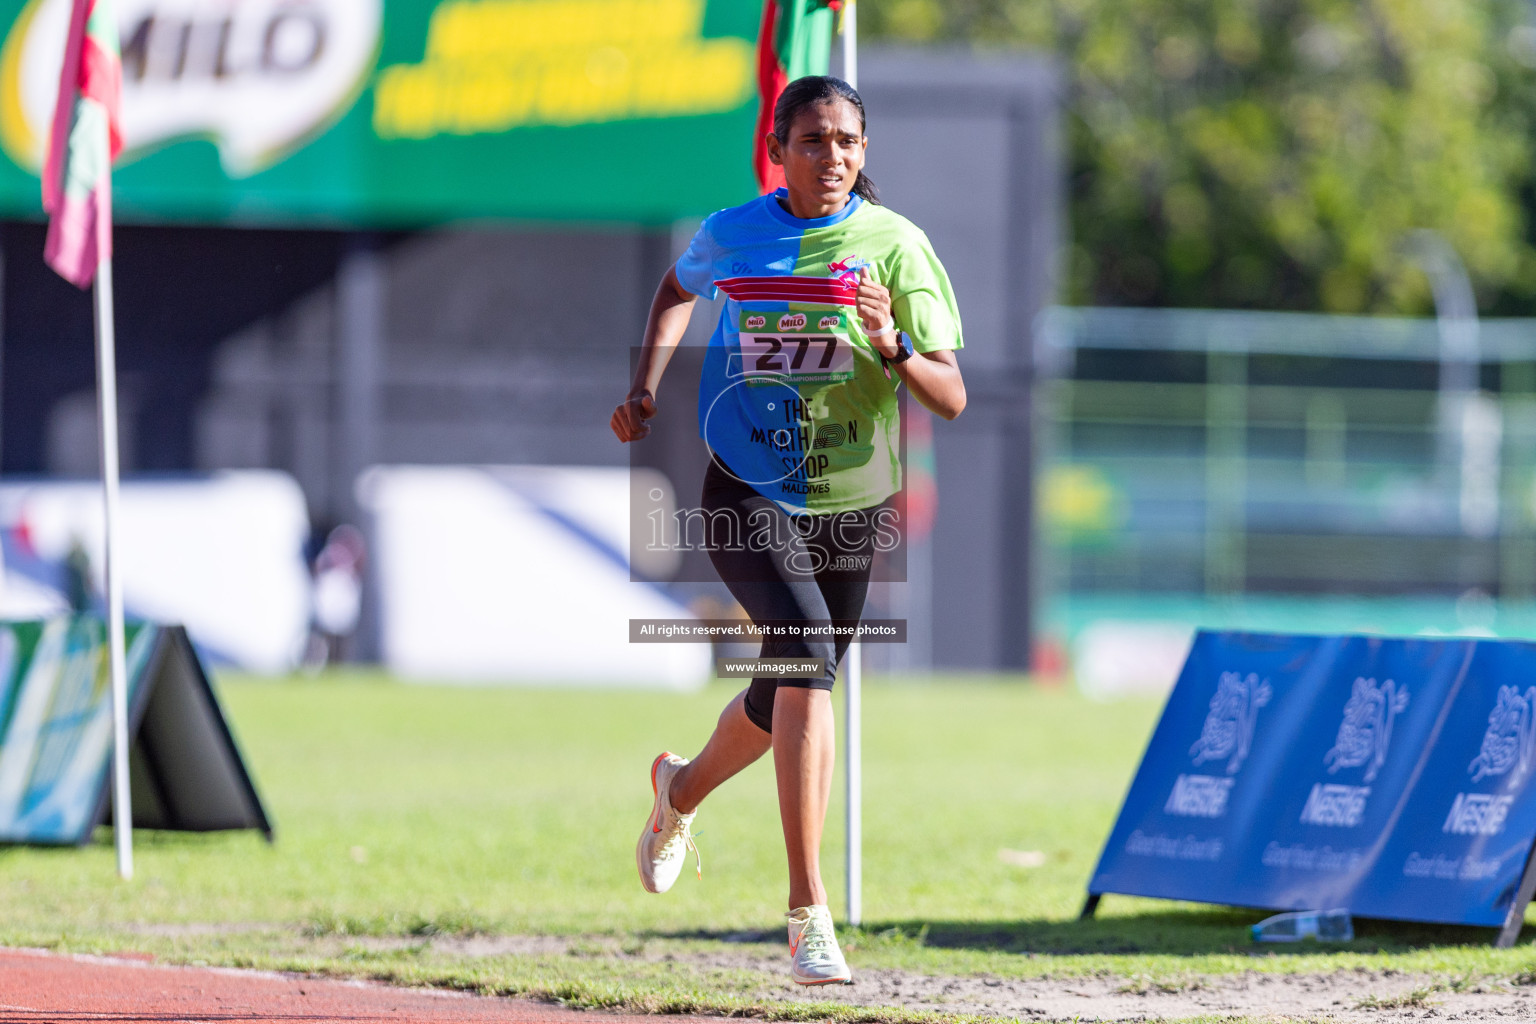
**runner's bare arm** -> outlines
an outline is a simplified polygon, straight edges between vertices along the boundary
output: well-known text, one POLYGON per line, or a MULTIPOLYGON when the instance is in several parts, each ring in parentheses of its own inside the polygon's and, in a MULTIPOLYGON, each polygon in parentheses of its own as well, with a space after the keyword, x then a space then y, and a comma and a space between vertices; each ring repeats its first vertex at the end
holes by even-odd
POLYGON ((677 278, 675 268, 669 268, 658 288, 649 313, 636 375, 624 402, 617 406, 609 424, 622 443, 647 437, 651 429, 645 421, 656 415, 655 397, 663 373, 674 349, 681 339, 690 319, 697 297, 682 287, 677 278))
MULTIPOLYGON (((966 391, 954 352, 941 350, 927 353, 920 352, 903 362, 890 366, 907 385, 914 397, 926 408, 947 420, 954 420, 966 406, 966 391)), ((866 330, 874 330, 893 322, 891 294, 885 286, 875 281, 868 268, 864 268, 860 277, 857 304, 858 313, 866 330)), ((882 355, 890 359, 898 353, 898 345, 895 334, 870 339, 870 344, 882 355)))
POLYGON ((901 364, 893 364, 892 368, 908 386, 913 396, 926 408, 947 420, 954 420, 965 408, 967 398, 964 384, 954 350, 942 350, 926 353, 918 353, 901 364))

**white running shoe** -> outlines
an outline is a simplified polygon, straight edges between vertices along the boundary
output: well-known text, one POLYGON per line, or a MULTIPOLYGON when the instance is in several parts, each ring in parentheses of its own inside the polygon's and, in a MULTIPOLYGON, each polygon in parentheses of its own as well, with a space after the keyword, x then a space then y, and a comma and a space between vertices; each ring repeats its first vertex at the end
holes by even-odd
POLYGON ((692 849, 696 856, 698 875, 702 879, 701 859, 689 828, 695 813, 681 814, 672 807, 669 794, 671 782, 680 768, 689 763, 688 759, 665 751, 654 760, 651 771, 654 797, 653 811, 642 832, 636 850, 636 859, 642 885, 648 892, 661 893, 668 891, 676 880, 685 862, 687 850, 692 849))
POLYGON ((838 945, 829 908, 824 905, 813 905, 792 910, 787 916, 789 946, 792 959, 791 974, 794 981, 803 985, 816 985, 836 983, 852 984, 851 973, 838 945))

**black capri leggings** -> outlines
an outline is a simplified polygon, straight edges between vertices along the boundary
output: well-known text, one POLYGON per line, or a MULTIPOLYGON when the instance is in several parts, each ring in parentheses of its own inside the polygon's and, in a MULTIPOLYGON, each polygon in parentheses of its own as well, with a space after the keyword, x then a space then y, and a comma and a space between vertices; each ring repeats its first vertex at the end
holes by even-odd
POLYGON ((837 666, 848 647, 863 611, 875 549, 878 508, 832 514, 791 516, 712 458, 703 486, 702 504, 707 516, 709 553, 717 572, 754 623, 830 624, 840 628, 835 634, 768 636, 762 641, 761 658, 825 658, 826 672, 821 678, 753 677, 743 705, 750 721, 770 733, 775 695, 778 686, 832 690, 837 666))

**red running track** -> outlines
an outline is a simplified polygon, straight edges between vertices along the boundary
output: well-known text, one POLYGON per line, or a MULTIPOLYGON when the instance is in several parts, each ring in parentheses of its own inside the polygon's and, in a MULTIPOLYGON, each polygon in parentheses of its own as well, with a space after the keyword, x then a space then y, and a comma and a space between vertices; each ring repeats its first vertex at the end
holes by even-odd
POLYGON ((191 1022, 347 1022, 351 1024, 479 1024, 486 1021, 525 1024, 659 1024, 692 1018, 624 1015, 599 1011, 575 1011, 544 1003, 263 972, 158 965, 137 959, 71 956, 28 950, 0 950, 0 1024, 74 1024, 78 1022, 132 1022, 136 1024, 191 1022))

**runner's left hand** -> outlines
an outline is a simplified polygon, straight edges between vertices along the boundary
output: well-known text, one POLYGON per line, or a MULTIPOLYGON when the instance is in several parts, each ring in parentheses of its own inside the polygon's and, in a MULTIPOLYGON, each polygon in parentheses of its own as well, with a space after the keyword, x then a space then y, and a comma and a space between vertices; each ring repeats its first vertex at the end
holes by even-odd
MULTIPOLYGON (((868 266, 861 268, 857 294, 857 313, 866 332, 879 329, 893 321, 892 300, 889 290, 883 285, 875 281, 871 270, 868 266)), ((882 355, 888 358, 897 355, 898 346, 894 333, 880 337, 869 339, 871 346, 882 355)))

